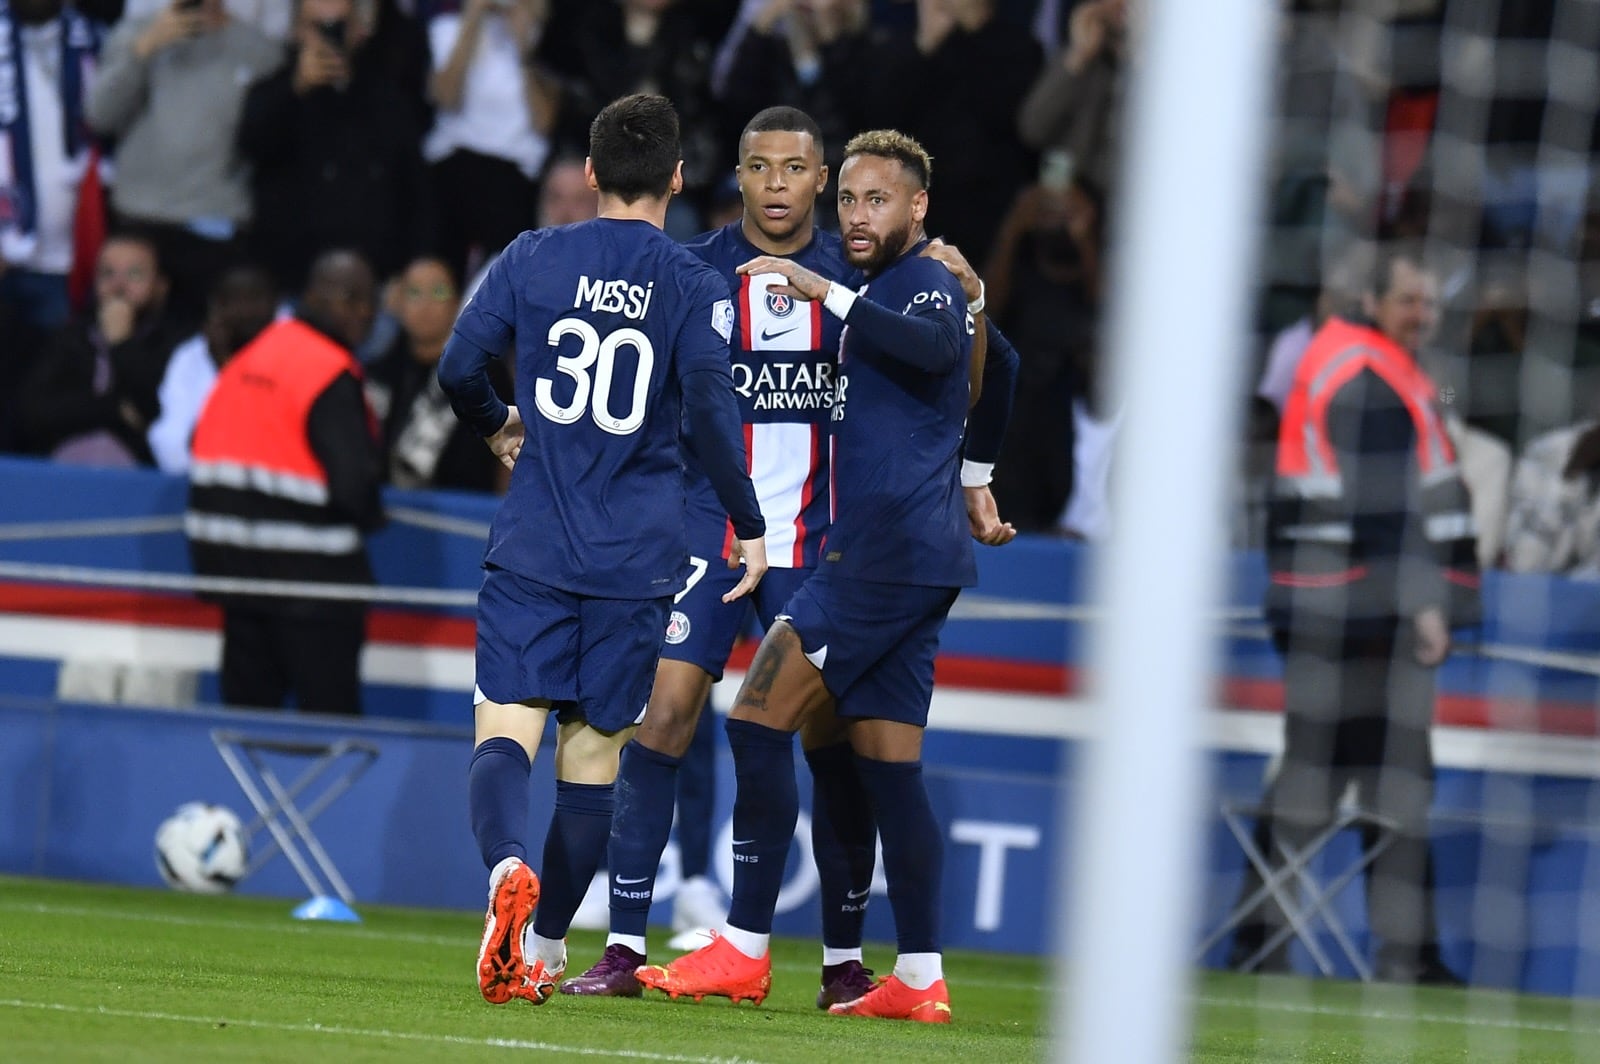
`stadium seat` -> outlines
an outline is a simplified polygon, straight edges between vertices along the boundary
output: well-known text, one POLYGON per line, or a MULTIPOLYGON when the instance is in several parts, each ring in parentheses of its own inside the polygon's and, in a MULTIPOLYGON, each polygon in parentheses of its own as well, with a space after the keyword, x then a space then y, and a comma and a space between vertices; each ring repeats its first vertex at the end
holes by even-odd
POLYGON ((1281 861, 1275 868, 1256 844, 1250 828, 1266 811, 1258 805, 1224 801, 1219 809, 1222 820, 1261 880, 1261 885, 1241 901, 1201 943, 1197 956, 1202 956, 1261 909, 1269 898, 1276 902, 1285 916, 1284 924, 1269 933, 1259 947, 1237 966, 1251 972, 1292 938, 1298 938, 1323 976, 1337 975, 1334 963, 1318 938, 1318 924, 1325 928, 1361 981, 1372 981, 1373 971, 1362 950, 1357 948, 1334 907, 1344 889, 1369 869, 1378 856, 1394 842, 1396 826, 1391 821, 1363 810, 1347 799, 1339 805, 1334 819, 1300 851, 1278 839, 1281 861), (1321 868, 1327 881, 1318 883, 1319 856, 1345 831, 1354 831, 1362 838, 1354 858, 1339 868, 1321 868), (1370 830, 1372 837, 1370 846, 1363 840, 1370 830))
POLYGON ((354 904, 354 895, 310 825, 354 784, 378 757, 379 749, 372 743, 345 738, 328 741, 293 741, 250 735, 228 729, 212 729, 212 743, 258 815, 245 829, 252 857, 244 876, 250 875, 281 850, 315 900, 335 893, 346 906, 354 904), (273 761, 305 762, 304 767, 287 787, 273 768, 273 761), (325 776, 326 780, 303 809, 298 802, 325 776), (254 838, 264 829, 272 840, 258 849, 254 838))

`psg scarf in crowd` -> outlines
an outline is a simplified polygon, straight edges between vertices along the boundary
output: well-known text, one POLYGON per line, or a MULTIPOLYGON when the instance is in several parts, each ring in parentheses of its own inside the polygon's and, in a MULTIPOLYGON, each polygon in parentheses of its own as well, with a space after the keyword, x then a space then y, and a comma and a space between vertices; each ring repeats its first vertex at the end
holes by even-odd
MULTIPOLYGON (((21 28, 11 10, 9 0, 0 0, 0 232, 31 244, 36 233, 38 204, 32 148, 28 91, 21 28)), ((63 120, 62 134, 66 157, 76 160, 90 139, 83 117, 83 101, 101 40, 93 22, 71 8, 64 8, 60 17, 59 89, 63 120)))

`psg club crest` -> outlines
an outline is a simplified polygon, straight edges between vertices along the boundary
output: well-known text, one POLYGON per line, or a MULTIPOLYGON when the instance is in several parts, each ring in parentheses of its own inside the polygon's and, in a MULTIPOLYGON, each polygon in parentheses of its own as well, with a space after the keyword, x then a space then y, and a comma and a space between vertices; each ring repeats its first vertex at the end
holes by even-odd
POLYGON ((794 298, 786 294, 768 291, 765 296, 765 300, 768 311, 775 317, 782 318, 787 316, 793 311, 795 304, 794 298))
POLYGON ((677 645, 683 643, 691 632, 691 623, 688 617, 680 611, 673 610, 670 615, 665 634, 665 643, 672 645, 677 645))

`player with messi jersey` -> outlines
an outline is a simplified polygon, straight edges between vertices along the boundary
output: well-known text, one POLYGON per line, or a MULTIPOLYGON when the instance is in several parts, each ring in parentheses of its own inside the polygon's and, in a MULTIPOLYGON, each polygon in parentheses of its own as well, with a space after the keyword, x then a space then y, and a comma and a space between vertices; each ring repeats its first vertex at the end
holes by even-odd
POLYGON ((792 734, 831 704, 842 721, 880 834, 899 947, 894 973, 857 999, 832 1005, 830 1013, 948 1023, 950 1010, 938 938, 943 841, 922 781, 920 760, 940 631, 959 590, 977 580, 971 538, 999 546, 1015 536, 998 518, 987 483, 1009 408, 1017 361, 1008 346, 988 353, 983 391, 967 425, 970 361, 978 332, 956 278, 922 253, 930 161, 918 143, 898 132, 878 131, 859 135, 847 145, 839 185, 839 212, 847 256, 869 279, 860 295, 790 260, 761 256, 739 268, 747 276, 781 273, 788 283, 777 289, 817 302, 845 324, 838 391, 831 415, 833 521, 820 564, 765 635, 726 727, 735 760, 734 895, 724 935, 668 965, 640 968, 639 982, 678 995, 763 999, 770 985, 770 930, 799 803, 791 763, 792 734))
POLYGON ((478 605, 474 753, 468 777, 472 826, 490 876, 489 907, 478 962, 480 991, 492 1003, 547 1000, 566 965, 564 935, 606 848, 619 751, 643 713, 672 596, 684 583, 687 567, 680 431, 733 522, 729 567, 745 562, 745 574, 725 593, 730 602, 754 589, 766 569, 763 522, 748 473, 727 355, 734 312, 720 276, 661 232, 668 201, 682 186, 678 120, 669 100, 637 94, 611 103, 593 120, 586 170, 601 204, 596 220, 521 234, 499 257, 459 318, 441 361, 440 380, 457 412, 512 469, 511 485, 490 530, 478 605), (531 764, 551 708, 557 710, 556 795, 539 880, 527 866, 524 840, 531 764), (517 404, 509 408, 496 397, 486 374, 488 361, 515 343, 517 404))

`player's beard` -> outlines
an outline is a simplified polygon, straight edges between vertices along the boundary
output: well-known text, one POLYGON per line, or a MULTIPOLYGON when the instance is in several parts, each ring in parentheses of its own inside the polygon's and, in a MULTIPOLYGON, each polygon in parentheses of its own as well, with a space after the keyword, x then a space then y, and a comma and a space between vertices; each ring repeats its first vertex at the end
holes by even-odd
POLYGON ((872 241, 872 245, 866 252, 858 254, 846 247, 846 257, 849 264, 861 270, 868 276, 874 276, 901 254, 908 245, 913 223, 908 222, 904 226, 891 230, 881 238, 869 232, 864 234, 872 241))

